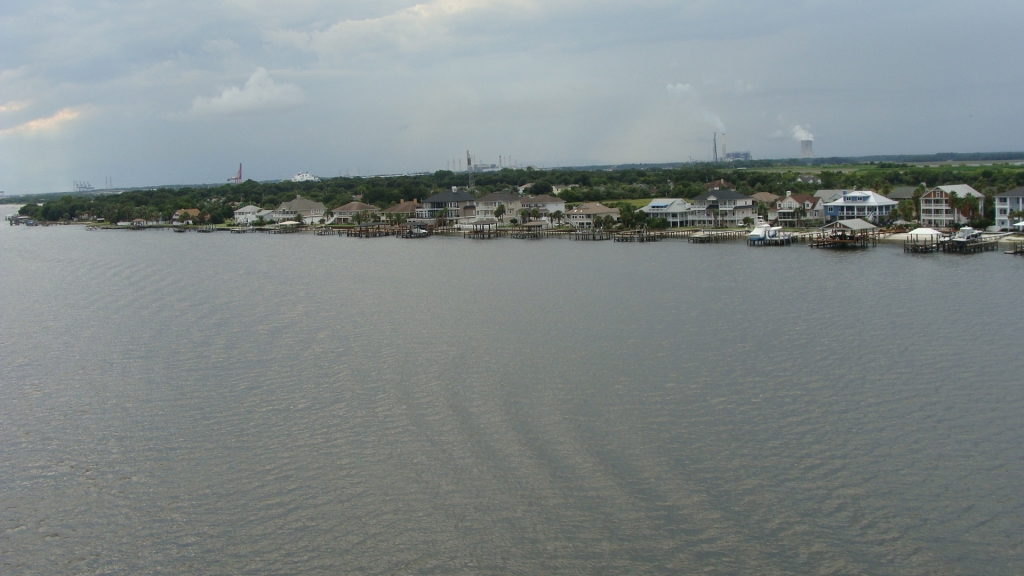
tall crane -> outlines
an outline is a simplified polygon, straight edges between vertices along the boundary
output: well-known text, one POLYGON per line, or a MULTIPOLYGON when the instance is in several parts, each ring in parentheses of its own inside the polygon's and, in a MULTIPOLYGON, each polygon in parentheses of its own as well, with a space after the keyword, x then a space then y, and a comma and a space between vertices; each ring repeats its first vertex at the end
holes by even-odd
POLYGON ((227 182, 237 184, 242 181, 242 165, 240 162, 238 170, 236 175, 227 179, 227 182))

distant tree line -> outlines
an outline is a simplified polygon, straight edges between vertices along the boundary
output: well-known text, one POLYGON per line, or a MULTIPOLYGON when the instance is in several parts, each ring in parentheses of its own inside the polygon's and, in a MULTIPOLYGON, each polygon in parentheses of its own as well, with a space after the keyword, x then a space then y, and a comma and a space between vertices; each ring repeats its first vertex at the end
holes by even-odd
MULTIPOLYGON (((886 194, 896 187, 965 183, 988 195, 1024 185, 1024 168, 1008 165, 973 167, 969 166, 928 168, 892 163, 825 169, 815 174, 822 180, 822 184, 809 184, 799 180, 800 167, 749 169, 711 164, 608 170, 557 169, 553 170, 511 169, 474 174, 475 185, 471 192, 478 196, 497 191, 515 192, 529 183, 528 194, 551 194, 559 186, 559 197, 569 203, 669 197, 692 198, 706 191, 705 183, 723 179, 733 184, 739 192, 747 194, 762 191, 782 195, 787 191, 810 194, 819 189, 871 189, 886 194)), ((136 190, 113 194, 10 198, 11 202, 28 202, 19 213, 41 220, 53 221, 88 218, 102 218, 109 222, 140 218, 170 220, 176 209, 199 208, 201 221, 215 224, 230 220, 237 205, 251 204, 270 210, 298 195, 321 202, 330 210, 360 197, 362 202, 384 208, 405 200, 422 200, 439 191, 468 185, 467 174, 441 170, 432 174, 382 177, 344 177, 325 179, 319 182, 292 182, 260 183, 250 180, 237 185, 171 189, 136 190)), ((985 202, 986 212, 993 202, 985 202)))

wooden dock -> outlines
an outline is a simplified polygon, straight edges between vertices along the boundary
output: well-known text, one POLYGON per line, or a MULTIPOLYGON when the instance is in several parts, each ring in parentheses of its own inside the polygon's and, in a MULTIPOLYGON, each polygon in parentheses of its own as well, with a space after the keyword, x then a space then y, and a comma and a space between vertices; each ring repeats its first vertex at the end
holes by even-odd
POLYGON ((1010 255, 1019 255, 1024 256, 1024 241, 1014 241, 1012 249, 1010 251, 1006 251, 1003 253, 1010 255))
POLYGON ((746 230, 702 230, 688 236, 688 242, 702 244, 713 243, 717 243, 723 240, 730 240, 740 238, 749 234, 746 230))
POLYGON ((660 241, 663 237, 644 229, 637 229, 635 230, 629 230, 613 234, 613 240, 616 242, 633 242, 640 243, 660 241))
POLYGON ((349 229, 345 232, 347 237, 365 238, 376 238, 396 235, 396 230, 384 223, 373 223, 369 224, 362 224, 349 229))
POLYGON ((995 238, 982 238, 970 240, 960 240, 956 239, 948 240, 944 240, 940 242, 940 250, 944 253, 967 254, 989 251, 994 251, 998 249, 998 245, 999 237, 995 238))
POLYGON ((573 240, 590 241, 595 241, 612 240, 612 232, 601 229, 588 228, 586 229, 580 229, 573 232, 573 240))
POLYGON ((910 236, 905 239, 903 245, 904 252, 915 253, 931 253, 939 251, 941 241, 938 237, 932 236, 910 236))

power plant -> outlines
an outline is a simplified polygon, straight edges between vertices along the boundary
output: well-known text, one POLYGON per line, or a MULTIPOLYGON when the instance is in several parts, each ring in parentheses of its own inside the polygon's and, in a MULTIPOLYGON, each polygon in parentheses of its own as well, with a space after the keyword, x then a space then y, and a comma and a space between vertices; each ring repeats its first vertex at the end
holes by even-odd
POLYGON ((800 140, 800 158, 807 159, 814 158, 813 147, 813 140, 800 140))

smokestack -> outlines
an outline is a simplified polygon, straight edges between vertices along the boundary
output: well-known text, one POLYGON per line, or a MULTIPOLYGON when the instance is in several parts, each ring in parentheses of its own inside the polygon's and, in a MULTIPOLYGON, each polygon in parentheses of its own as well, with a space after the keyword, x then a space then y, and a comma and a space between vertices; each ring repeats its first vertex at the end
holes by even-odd
POLYGON ((800 149, 801 147, 800 157, 806 159, 814 158, 813 147, 813 140, 800 140, 800 149))
POLYGON ((717 137, 717 133, 713 133, 713 156, 712 160, 714 164, 718 162, 718 156, 717 137))

